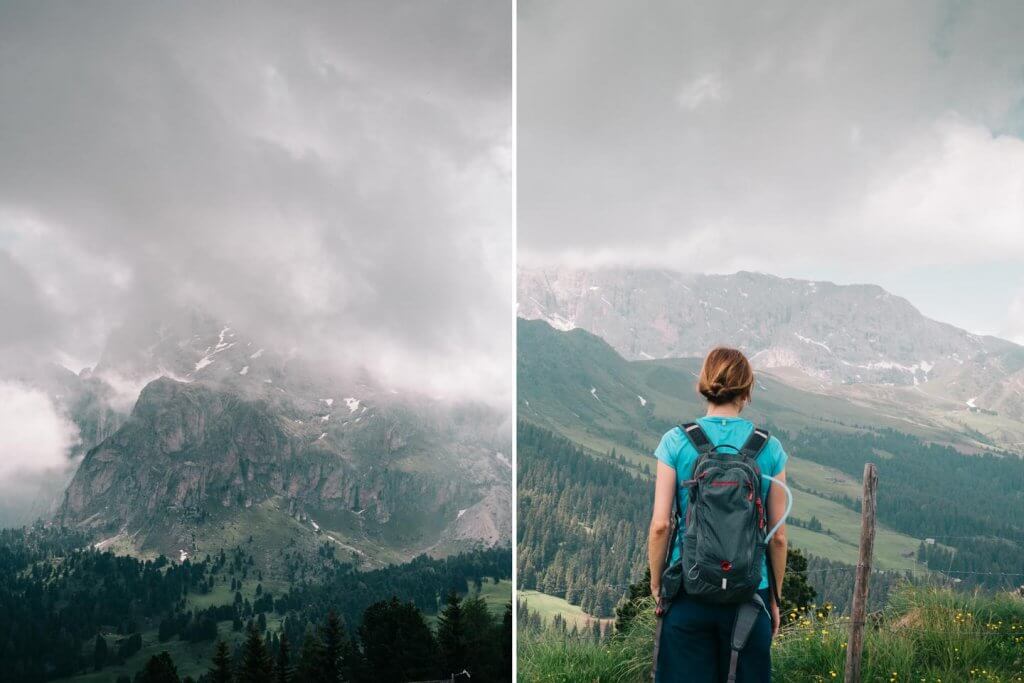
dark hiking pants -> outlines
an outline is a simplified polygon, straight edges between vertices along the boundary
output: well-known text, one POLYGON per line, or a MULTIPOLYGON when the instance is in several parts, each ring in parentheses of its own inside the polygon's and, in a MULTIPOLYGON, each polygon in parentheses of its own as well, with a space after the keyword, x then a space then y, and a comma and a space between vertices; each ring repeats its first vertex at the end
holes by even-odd
MULTIPOLYGON (((700 603, 681 594, 670 606, 663 620, 657 670, 657 683, 724 683, 727 679, 731 649, 730 645, 736 606, 700 603)), ((767 611, 762 611, 739 658, 736 683, 771 683, 771 620, 767 611)), ((768 590, 761 590, 761 598, 770 605, 768 590)))

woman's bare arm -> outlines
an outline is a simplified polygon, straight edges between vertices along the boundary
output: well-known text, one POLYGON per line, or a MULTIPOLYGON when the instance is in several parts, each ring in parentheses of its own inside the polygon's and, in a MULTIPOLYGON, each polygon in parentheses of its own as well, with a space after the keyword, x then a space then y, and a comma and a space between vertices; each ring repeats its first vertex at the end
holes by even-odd
MULTIPOLYGON (((775 533, 769 542, 767 551, 770 555, 770 565, 773 572, 777 589, 781 596, 787 558, 788 541, 786 534, 786 527, 784 523, 775 533)), ((768 501, 768 529, 773 528, 783 516, 787 505, 787 496, 782 486, 772 485, 769 490, 768 501)), ((787 477, 784 469, 774 478, 785 483, 787 477)), ((776 618, 775 629, 778 630, 778 622, 776 618)))
POLYGON ((649 562, 651 573, 651 587, 652 593, 656 598, 660 590, 660 581, 664 568, 671 527, 672 508, 677 484, 676 470, 664 463, 659 461, 657 467, 654 506, 649 532, 648 546, 649 562))

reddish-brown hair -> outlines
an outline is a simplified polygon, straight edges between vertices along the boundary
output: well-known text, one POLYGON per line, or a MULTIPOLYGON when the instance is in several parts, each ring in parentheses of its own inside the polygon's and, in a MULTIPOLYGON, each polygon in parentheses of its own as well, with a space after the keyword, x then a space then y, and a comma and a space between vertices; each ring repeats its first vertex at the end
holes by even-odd
POLYGON ((713 404, 720 405, 731 403, 738 399, 750 397, 754 382, 754 373, 748 360, 742 352, 736 349, 719 347, 710 351, 704 360, 697 387, 700 394, 713 404))

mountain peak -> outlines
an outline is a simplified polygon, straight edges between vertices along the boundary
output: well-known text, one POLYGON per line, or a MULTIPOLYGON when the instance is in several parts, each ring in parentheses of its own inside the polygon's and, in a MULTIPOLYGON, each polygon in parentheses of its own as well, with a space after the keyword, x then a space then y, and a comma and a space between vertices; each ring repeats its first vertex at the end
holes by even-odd
POLYGON ((1012 389, 1024 381, 1024 348, 1000 339, 979 336, 924 316, 908 301, 873 284, 840 285, 830 282, 802 280, 746 271, 729 274, 700 274, 647 269, 523 269, 518 274, 518 311, 521 318, 546 320, 559 331, 581 327, 605 339, 617 351, 629 360, 703 356, 712 346, 723 345, 741 348, 759 368, 795 368, 816 383, 908 386, 965 405, 967 400, 981 396, 976 405, 1024 416, 1024 399, 1012 389))

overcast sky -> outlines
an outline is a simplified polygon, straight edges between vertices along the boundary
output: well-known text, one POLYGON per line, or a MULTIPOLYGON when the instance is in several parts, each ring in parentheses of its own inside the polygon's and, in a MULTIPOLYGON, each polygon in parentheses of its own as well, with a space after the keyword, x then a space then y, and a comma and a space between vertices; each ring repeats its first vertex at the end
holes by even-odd
POLYGON ((352 360, 388 375, 391 384, 500 400, 513 390, 514 246, 512 179, 511 7, 506 1, 410 2, 207 3, 203 2, 3 2, 0 10, 0 362, 35 354, 63 360, 74 369, 97 362, 107 332, 127 316, 182 307, 199 307, 255 337, 273 335, 282 346, 352 360))
POLYGON ((752 269, 784 276, 876 283, 908 298, 928 315, 971 329, 1024 341, 1024 42, 1024 4, 1018 2, 692 3, 669 1, 626 3, 615 0, 520 0, 518 34, 518 238, 521 264, 633 264, 717 272, 752 269))
POLYGON ((111 329, 136 319, 159 321, 196 309, 283 353, 297 353, 332 370, 359 364, 388 386, 511 407, 514 388, 514 266, 511 5, 501 0, 346 2, 14 2, 0 3, 0 522, 59 489, 79 434, 50 395, 22 377, 33 364, 56 361, 75 371, 97 363, 111 329))

